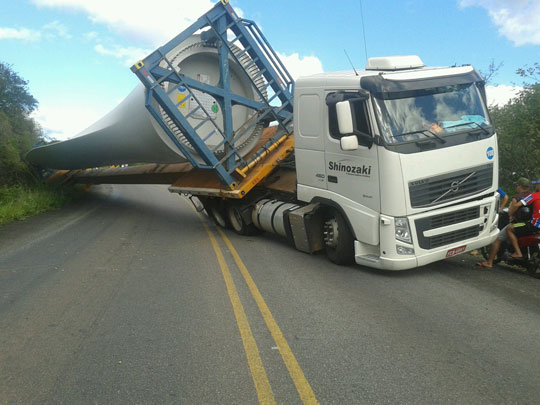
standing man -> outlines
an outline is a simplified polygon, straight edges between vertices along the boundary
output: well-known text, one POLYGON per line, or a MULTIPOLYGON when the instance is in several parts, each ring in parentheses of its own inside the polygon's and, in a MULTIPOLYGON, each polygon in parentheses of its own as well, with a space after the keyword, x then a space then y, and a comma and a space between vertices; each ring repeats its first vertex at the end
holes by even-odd
POLYGON ((500 202, 498 210, 500 212, 505 208, 507 203, 508 203, 509 196, 499 187, 497 191, 499 193, 500 197, 500 202))

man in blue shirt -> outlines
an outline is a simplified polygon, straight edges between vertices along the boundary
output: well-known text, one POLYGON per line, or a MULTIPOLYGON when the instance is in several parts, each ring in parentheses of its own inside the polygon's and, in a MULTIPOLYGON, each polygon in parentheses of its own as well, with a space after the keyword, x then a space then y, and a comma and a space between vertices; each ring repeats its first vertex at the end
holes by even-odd
POLYGON ((498 211, 501 212, 505 207, 508 202, 509 197, 508 196, 500 187, 497 190, 497 191, 500 196, 500 201, 498 211))
MULTIPOLYGON (((500 248, 502 242, 509 242, 509 237, 507 231, 507 229, 512 226, 509 224, 499 232, 498 236, 494 243, 491 245, 489 257, 487 261, 477 263, 477 266, 488 268, 492 268, 494 260, 500 248)), ((526 196, 530 194, 529 187, 530 183, 528 179, 523 177, 518 179, 516 186, 517 194, 512 197, 511 204, 511 208, 515 204, 517 204, 526 196)))

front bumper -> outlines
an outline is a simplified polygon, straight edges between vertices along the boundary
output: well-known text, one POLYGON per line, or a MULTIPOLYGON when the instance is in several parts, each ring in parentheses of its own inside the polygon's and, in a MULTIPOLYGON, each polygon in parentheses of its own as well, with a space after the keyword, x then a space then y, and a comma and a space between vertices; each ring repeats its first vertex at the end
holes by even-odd
POLYGON ((359 241, 355 242, 355 259, 357 264, 369 267, 387 270, 405 270, 424 265, 447 258, 455 248, 461 253, 468 252, 490 244, 496 239, 499 231, 497 227, 496 201, 495 197, 489 197, 481 200, 444 208, 415 215, 408 217, 413 241, 413 245, 407 245, 395 240, 394 223, 394 218, 381 215, 380 238, 379 254, 365 255, 366 250, 359 241), (416 224, 424 224, 426 218, 450 216, 457 212, 469 210, 476 208, 480 211, 478 218, 470 219, 431 229, 417 229, 416 224), (445 245, 426 248, 426 241, 431 237, 433 241, 444 240, 444 235, 452 235, 471 228, 471 225, 481 227, 480 231, 472 237, 453 241, 445 245), (396 251, 397 245, 413 247, 415 254, 411 255, 399 255, 396 251))

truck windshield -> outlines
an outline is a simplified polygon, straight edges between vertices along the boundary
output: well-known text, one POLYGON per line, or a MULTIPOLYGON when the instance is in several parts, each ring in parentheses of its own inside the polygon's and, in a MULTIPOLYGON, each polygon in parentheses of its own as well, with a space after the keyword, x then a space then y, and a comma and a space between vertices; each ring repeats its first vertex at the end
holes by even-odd
POLYGON ((444 136, 458 132, 480 130, 489 133, 487 129, 491 126, 484 104, 477 87, 473 82, 467 84, 451 85, 437 88, 375 94, 375 104, 380 120, 382 134, 388 144, 393 144, 416 141, 427 138, 436 138, 444 142, 444 136))

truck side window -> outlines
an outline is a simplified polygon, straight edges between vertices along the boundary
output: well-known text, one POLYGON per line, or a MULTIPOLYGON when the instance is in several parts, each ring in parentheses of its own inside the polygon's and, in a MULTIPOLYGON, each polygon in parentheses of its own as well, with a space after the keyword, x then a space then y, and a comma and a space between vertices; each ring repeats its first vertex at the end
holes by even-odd
MULTIPOLYGON (((371 133, 367 116, 367 107, 365 101, 356 101, 352 103, 353 109, 353 118, 355 131, 356 130, 360 132, 371 136, 371 133)), ((328 107, 329 109, 329 131, 331 136, 336 139, 339 139, 343 136, 339 133, 339 129, 338 127, 336 109, 335 105, 332 105, 328 107)))

